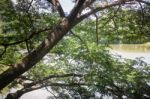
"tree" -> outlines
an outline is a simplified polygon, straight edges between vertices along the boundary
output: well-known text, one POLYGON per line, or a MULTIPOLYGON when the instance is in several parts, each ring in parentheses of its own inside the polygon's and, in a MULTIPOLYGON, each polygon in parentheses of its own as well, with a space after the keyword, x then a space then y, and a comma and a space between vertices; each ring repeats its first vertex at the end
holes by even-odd
MULTIPOLYGON (((133 1, 134 4, 134 1, 130 0, 121 1, 109 2, 105 5, 100 6, 95 4, 97 3, 101 3, 101 1, 93 0, 92 1, 88 0, 80 0, 76 1, 76 3, 74 7, 68 16, 66 16, 59 2, 60 1, 51 0, 47 0, 46 5, 47 3, 51 4, 48 6, 52 6, 57 9, 59 14, 60 18, 58 18, 59 22, 52 24, 48 24, 48 29, 45 24, 46 23, 48 23, 49 19, 49 14, 46 15, 38 12, 36 8, 37 7, 32 6, 33 0, 30 2, 27 0, 26 2, 24 1, 17 1, 19 2, 17 7, 15 8, 12 6, 10 6, 11 9, 15 9, 13 10, 14 16, 11 11, 10 14, 14 17, 10 17, 4 10, 4 14, 6 13, 6 14, 3 21, 7 23, 8 22, 9 23, 7 27, 9 28, 4 27, 3 33, 4 32, 5 33, 2 39, 1 44, 4 48, 3 47, 4 51, 2 53, 2 58, 7 49, 8 50, 15 50, 15 48, 13 48, 9 49, 9 46, 17 46, 19 45, 20 48, 26 47, 28 51, 28 53, 22 60, 10 62, 11 63, 6 64, 6 65, 10 64, 14 64, 11 66, 3 72, 1 73, 0 78, 0 89, 2 89, 7 86, 7 85, 13 81, 22 74, 29 70, 36 64, 62 39, 68 32, 72 32, 71 29, 85 19, 86 19, 91 15, 100 11, 110 8, 114 6, 119 6, 127 4, 131 2, 131 6, 133 1), (79 14, 85 9, 89 7, 91 9, 90 11, 84 14, 79 14), (44 39, 39 46, 33 44, 36 42, 34 41, 38 42, 38 40, 42 41, 40 40, 43 38, 44 39), (19 32, 21 33, 17 33, 14 37, 14 33, 11 32, 10 35, 8 32, 13 30, 15 32, 19 32), (41 25, 41 20, 39 23, 37 18, 41 19, 44 18, 41 25), (36 39, 35 35, 36 35, 43 37, 38 39, 36 39), (24 22, 24 24, 20 23, 20 21, 18 25, 18 20, 24 22), (42 33, 47 33, 44 35, 40 34, 42 33), (42 29, 39 29, 40 26, 42 26, 42 29), (21 37, 23 37, 26 39, 21 39, 21 37), (24 42, 27 44, 20 44, 24 42), (10 24, 8 21, 12 22, 10 24), (8 37, 4 38, 6 35, 8 37), (20 15, 18 16, 20 17, 16 16, 15 15, 20 15), (13 20, 16 19, 15 21, 13 20), (46 22, 44 23, 45 20, 46 22), (24 31, 21 30, 23 29, 24 31)), ((149 4, 149 2, 148 2, 140 0, 136 1, 139 2, 149 4)), ((23 94, 18 91, 19 96, 16 93, 16 97, 18 97, 23 94)), ((91 51, 91 56, 96 57, 92 54, 95 54, 94 51, 91 51)), ((5 4, 6 0, 1 0, 2 4, 5 4)), ((91 57, 90 57, 85 60, 91 61, 91 57)), ((107 62, 109 58, 107 56, 107 62)), ((32 87, 32 84, 28 85, 32 87)), ((103 62, 101 63, 105 63, 106 60, 103 62)), ((25 88, 24 92, 27 91, 25 88)), ((42 2, 39 2, 39 6, 40 4, 42 2)), ((110 63, 108 62, 107 66, 110 63)), ((58 84, 53 84, 56 85, 60 85, 58 84)), ((8 8, 7 6, 6 4, 6 8, 8 8)), ((21 57, 23 56, 19 56, 17 57, 21 57)), ((76 85, 78 84, 74 84, 72 85, 76 85)), ((76 74, 71 74, 74 75, 76 74)), ((63 85, 66 86, 68 85, 63 85)))

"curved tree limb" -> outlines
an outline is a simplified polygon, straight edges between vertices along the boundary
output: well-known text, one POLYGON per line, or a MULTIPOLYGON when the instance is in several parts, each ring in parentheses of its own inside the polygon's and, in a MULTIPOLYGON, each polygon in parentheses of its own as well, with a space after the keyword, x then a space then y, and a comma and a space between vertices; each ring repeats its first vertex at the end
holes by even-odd
MULTIPOLYGON (((70 77, 72 76, 75 77, 77 76, 80 77, 84 76, 81 74, 77 74, 71 73, 69 74, 65 74, 61 75, 59 74, 57 75, 53 74, 55 75, 50 75, 42 79, 37 81, 33 81, 33 82, 28 84, 24 86, 25 87, 21 89, 14 93, 9 93, 6 98, 7 99, 17 99, 23 95, 25 93, 39 89, 45 87, 47 88, 49 86, 76 86, 80 84, 81 83, 70 83, 66 84, 62 83, 50 83, 46 82, 48 83, 42 83, 45 82, 50 79, 53 78, 57 78, 70 77)), ((83 85, 82 82, 81 84, 83 85)))
POLYGON ((66 77, 70 77, 71 76, 76 77, 76 76, 80 77, 84 76, 81 74, 77 74, 71 73, 69 74, 64 74, 60 75, 60 74, 55 75, 54 73, 54 75, 50 75, 46 77, 43 78, 43 79, 36 81, 33 82, 26 85, 26 87, 31 87, 41 83, 50 79, 55 78, 60 78, 64 77, 62 78, 66 77))

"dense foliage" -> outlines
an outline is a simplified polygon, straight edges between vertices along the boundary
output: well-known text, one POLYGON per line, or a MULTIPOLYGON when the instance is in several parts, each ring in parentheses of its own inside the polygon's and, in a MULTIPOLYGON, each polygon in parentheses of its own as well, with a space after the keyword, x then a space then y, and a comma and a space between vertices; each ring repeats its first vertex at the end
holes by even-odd
MULTIPOLYGON (((82 22, 75 26, 50 52, 31 69, 16 79, 8 86, 3 90, 7 91, 12 88, 17 88, 21 86, 24 93, 44 87, 49 91, 48 89, 52 90, 54 94, 54 98, 67 99, 90 99, 94 98, 99 99, 106 97, 111 97, 119 99, 125 98, 130 99, 145 99, 150 97, 150 66, 139 58, 136 60, 124 59, 118 56, 113 55, 108 51, 109 44, 116 43, 145 43, 149 41, 150 27, 150 9, 149 5, 142 4, 138 7, 127 7, 130 5, 125 5, 117 7, 113 7, 106 9, 101 12, 96 13, 97 18, 96 21, 94 16, 87 18, 82 22)), ((14 68, 13 66, 16 62, 20 62, 23 56, 30 54, 34 49, 36 49, 43 40, 54 27, 61 19, 55 8, 53 8, 51 4, 48 4, 48 0, 44 2, 35 0, 35 2, 28 0, 17 0, 18 3, 16 4, 10 0, 1 0, 0 3, 0 23, 0 73, 2 73, 9 68, 14 68), (49 12, 47 12, 47 8, 49 8, 49 12), (29 5, 33 3, 33 6, 29 5)), ((51 99, 53 97, 48 97, 51 99)), ((97 6, 96 4, 93 6, 97 6)))

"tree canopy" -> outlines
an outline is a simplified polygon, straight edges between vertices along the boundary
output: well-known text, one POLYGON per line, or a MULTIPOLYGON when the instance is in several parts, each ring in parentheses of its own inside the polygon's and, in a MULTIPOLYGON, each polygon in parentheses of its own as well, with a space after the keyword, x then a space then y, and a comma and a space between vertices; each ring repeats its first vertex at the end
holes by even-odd
MULTIPOLYGON (((53 90, 57 95, 54 94, 54 98, 63 99, 80 99, 103 98, 107 96, 113 97, 115 99, 122 99, 126 98, 131 99, 146 99, 150 98, 150 66, 139 58, 137 60, 125 59, 111 54, 108 49, 109 44, 127 43, 128 44, 132 43, 136 44, 149 42, 150 35, 150 2, 147 0, 70 0, 75 5, 70 12, 64 12, 63 5, 57 0, 0 0, 0 66, 0 90, 4 90, 8 91, 8 89, 21 87, 22 88, 13 93, 8 93, 5 99, 18 99, 25 93, 42 88, 46 88, 47 91, 53 90), (96 93, 102 97, 97 98, 96 93)), ((52 97, 48 98, 52 99, 52 97)))

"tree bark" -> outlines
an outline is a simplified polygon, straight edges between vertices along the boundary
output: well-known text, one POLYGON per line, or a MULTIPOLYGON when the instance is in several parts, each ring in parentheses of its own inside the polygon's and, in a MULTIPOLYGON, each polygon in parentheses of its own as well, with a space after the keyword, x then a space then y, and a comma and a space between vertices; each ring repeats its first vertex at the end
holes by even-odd
POLYGON ((44 40, 38 47, 39 48, 37 48, 28 55, 22 59, 19 63, 14 64, 13 67, 12 67, 8 69, 4 72, 1 74, 0 75, 0 90, 1 90, 14 80, 16 78, 30 69, 37 63, 52 49, 62 38, 65 34, 67 34, 68 31, 72 29, 71 28, 75 25, 74 22, 79 11, 83 4, 84 4, 85 0, 79 0, 78 4, 74 7, 70 14, 67 18, 62 18, 60 22, 57 26, 54 27, 53 32, 48 34, 48 35, 44 40))
POLYGON ((58 40, 59 42, 66 33, 70 30, 71 26, 67 21, 67 19, 62 19, 62 22, 57 26, 56 27, 53 31, 53 32, 49 34, 37 49, 36 49, 31 53, 24 58, 23 58, 21 62, 17 63, 12 67, 7 70, 0 75, 0 90, 1 90, 10 83, 16 78, 31 68, 38 62, 42 59, 45 54, 49 52, 49 50, 51 50, 58 42, 58 40))

